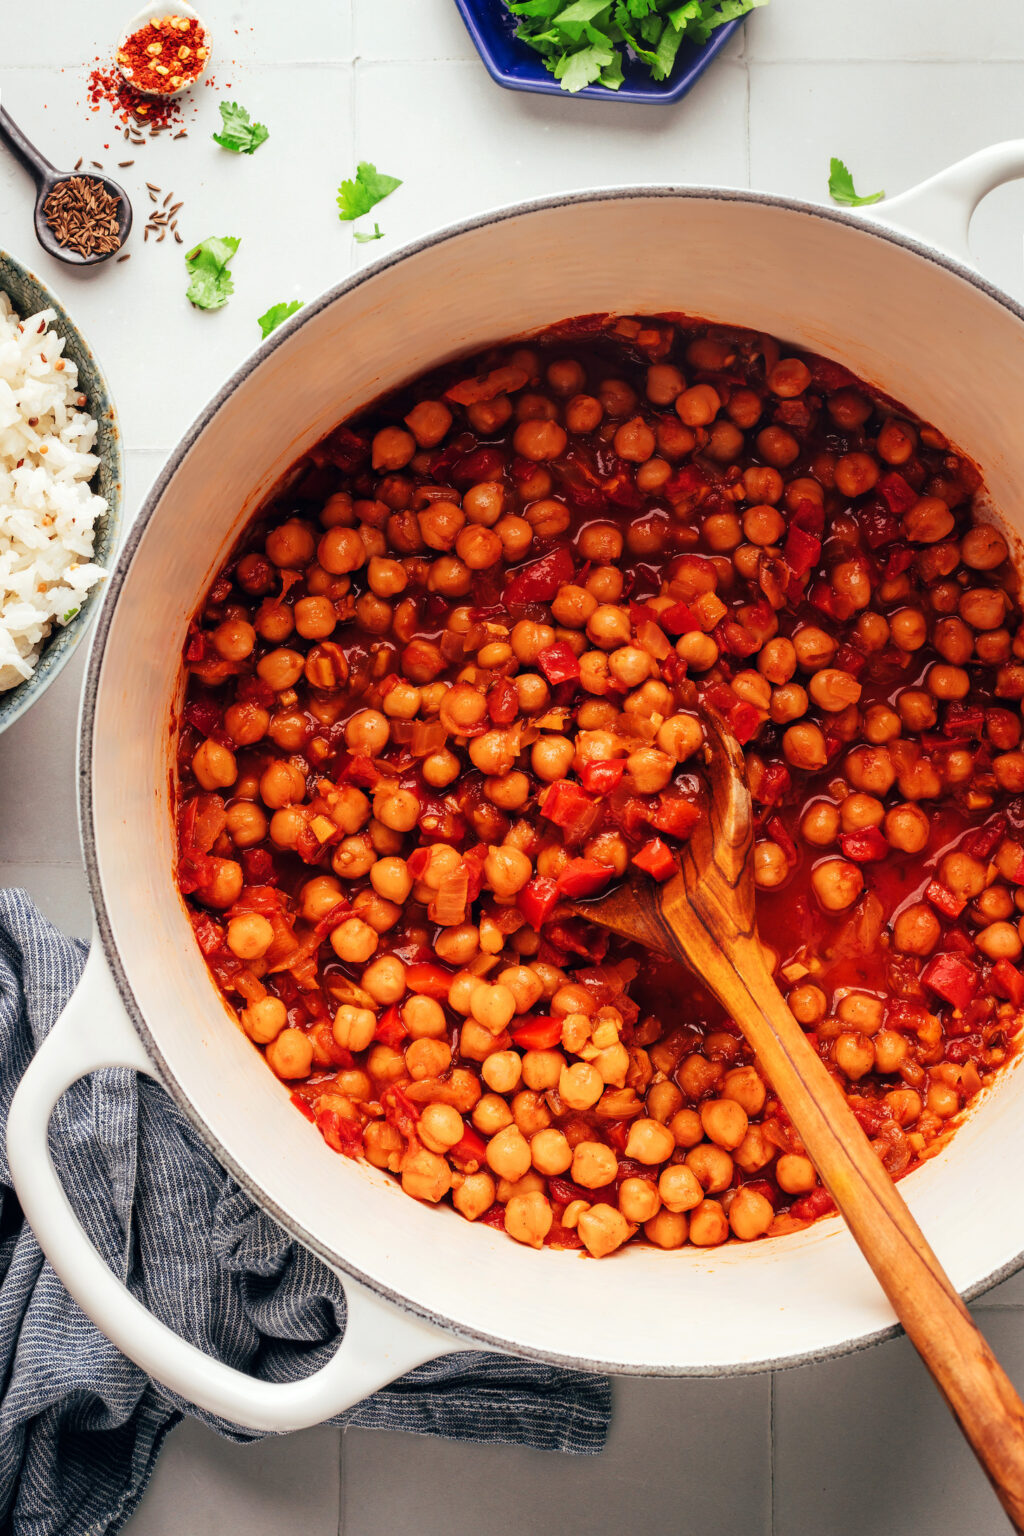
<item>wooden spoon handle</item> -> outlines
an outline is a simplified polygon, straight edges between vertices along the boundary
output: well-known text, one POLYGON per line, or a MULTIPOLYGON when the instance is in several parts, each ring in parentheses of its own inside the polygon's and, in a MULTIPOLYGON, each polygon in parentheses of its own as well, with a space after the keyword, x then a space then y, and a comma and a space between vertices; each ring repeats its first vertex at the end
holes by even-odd
POLYGON ((727 959, 720 951, 718 964, 704 964, 702 972, 757 1054, 808 1153, 904 1327, 946 1399, 1017 1531, 1024 1531, 1024 1406, 867 1140, 844 1097, 790 1011, 769 972, 758 939, 742 937, 727 959))

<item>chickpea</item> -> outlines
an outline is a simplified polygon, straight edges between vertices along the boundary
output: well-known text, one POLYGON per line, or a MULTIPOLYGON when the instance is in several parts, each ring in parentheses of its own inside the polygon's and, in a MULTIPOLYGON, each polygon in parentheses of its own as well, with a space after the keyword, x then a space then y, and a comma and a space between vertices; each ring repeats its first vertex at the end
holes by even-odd
POLYGON ((898 914, 893 923, 893 946, 902 953, 924 957, 933 951, 941 935, 941 927, 934 913, 926 903, 915 903, 898 914))
POLYGON ((531 1165, 530 1145, 516 1125, 508 1125, 493 1135, 487 1145, 486 1154, 488 1164, 497 1177, 515 1181, 525 1175, 531 1165))
POLYGON ((254 1041, 261 1044, 267 1044, 275 1039, 285 1026, 287 1019, 287 1010, 283 1001, 275 996, 268 995, 250 1004, 241 1015, 243 1026, 254 1041))
POLYGON ((709 425, 721 409, 721 398, 716 390, 709 384, 699 384, 681 391, 674 402, 676 413, 683 424, 690 427, 701 427, 709 425))
POLYGON ((532 462, 549 462, 558 458, 564 453, 567 442, 566 432, 556 421, 532 419, 520 423, 514 432, 513 445, 516 453, 532 462))
POLYGON ((895 782, 896 774, 889 751, 884 747, 859 747, 848 753, 845 762, 846 777, 854 789, 883 798, 895 782))
POLYGON ((513 896, 526 884, 533 874, 533 867, 529 858, 514 846, 492 847, 488 851, 484 864, 484 874, 486 883, 499 900, 513 896))
POLYGON ((925 1100, 926 1109, 941 1119, 947 1119, 958 1113, 960 1108, 960 1100, 956 1089, 951 1085, 941 1081, 933 1080, 928 1089, 925 1100))
POLYGON ((696 1246, 716 1246, 727 1240, 729 1233, 729 1222, 722 1207, 716 1200, 705 1200, 691 1212, 689 1219, 689 1240, 696 1246))
POLYGON ((409 832, 416 825, 420 812, 419 801, 414 793, 408 790, 399 789, 379 794, 374 803, 374 817, 382 826, 396 832, 409 832))
POLYGON ((857 703, 861 696, 862 691, 860 683, 849 673, 837 668, 823 668, 812 675, 809 685, 810 696, 819 707, 829 713, 838 713, 857 703))
POLYGON ((377 948, 379 941, 377 933, 368 923, 359 918, 352 917, 333 929, 330 935, 330 943, 339 959, 352 963, 365 963, 377 948))
POLYGON ((1014 961, 1019 958, 1024 948, 1017 928, 1012 923, 1004 921, 996 921, 981 930, 976 936, 975 943, 979 951, 989 959, 995 961, 1003 959, 1014 961))
POLYGON ((680 713, 671 716, 663 722, 659 728, 655 739, 658 748, 677 762, 683 762, 695 754, 704 742, 703 729, 698 718, 694 716, 680 713))
POLYGON ((688 1233, 688 1221, 683 1213, 673 1213, 663 1207, 644 1227, 645 1236, 655 1245, 666 1250, 677 1249, 685 1244, 688 1233))
POLYGON ((741 1103, 731 1098, 723 1098, 702 1103, 699 1112, 703 1128, 708 1138, 718 1146, 730 1151, 739 1146, 748 1130, 748 1116, 741 1103))
POLYGON ((472 1112, 473 1125, 482 1135, 494 1136, 500 1131, 514 1124, 514 1117, 506 1100, 493 1092, 482 1096, 472 1112))
POLYGON ((201 787, 209 792, 230 786, 235 783, 238 776, 237 762, 233 753, 226 747, 208 737, 197 749, 192 758, 192 770, 201 787))
POLYGON ((740 520, 733 512, 711 513, 703 520, 702 537, 708 548, 714 552, 724 554, 734 550, 740 545, 743 535, 740 520))
POLYGON ((588 1062, 581 1061, 568 1066, 562 1066, 558 1080, 558 1090, 560 1096, 569 1108, 576 1110, 587 1110, 598 1102, 604 1089, 604 1083, 596 1067, 588 1062))
POLYGON ((234 845, 241 849, 252 847, 264 840, 268 832, 268 824, 266 816, 259 807, 246 801, 237 801, 226 809, 226 829, 234 845))
POLYGON ((548 1177, 560 1175, 570 1167, 573 1155, 572 1149, 565 1135, 557 1129, 549 1128, 537 1132, 531 1139, 530 1144, 531 1156, 534 1168, 541 1174, 548 1177))
POLYGON ((852 499, 862 495, 874 488, 879 476, 877 461, 871 455, 861 452, 853 452, 841 456, 835 468, 835 487, 845 497, 852 499))
POLYGON ((770 1201, 762 1194, 748 1186, 741 1185, 729 1207, 728 1221, 734 1235, 739 1239, 745 1241, 753 1240, 766 1234, 774 1218, 774 1209, 770 1201))
POLYGON ((614 1179, 617 1169, 617 1162, 614 1151, 603 1143, 592 1141, 581 1141, 574 1148, 570 1174, 572 1181, 588 1189, 602 1188, 614 1179))
POLYGON ((430 448, 437 446, 443 439, 450 428, 452 421, 452 413, 442 401, 434 400, 424 400, 417 403, 404 419, 407 426, 415 439, 417 447, 430 448))
POLYGON ((541 736, 534 744, 531 751, 531 767, 536 776, 546 783, 552 782, 565 777, 571 766, 575 753, 574 745, 568 738, 560 735, 541 736))
POLYGON ((789 764, 795 768, 809 772, 818 770, 826 766, 828 760, 824 736, 819 727, 809 722, 801 722, 788 728, 784 734, 782 743, 784 756, 789 764))
POLYGON ((447 1194, 452 1184, 452 1170, 445 1158, 425 1148, 418 1148, 408 1153, 403 1160, 401 1174, 402 1189, 405 1193, 419 1199, 435 1204, 447 1194))
POLYGON ((954 518, 947 504, 939 498, 926 496, 919 499, 902 518, 903 535, 911 542, 929 544, 934 544, 946 538, 953 531, 955 524, 954 518))
POLYGON ((675 1141, 671 1131, 657 1120, 640 1117, 631 1123, 627 1138, 625 1156, 646 1165, 653 1165, 666 1161, 674 1151, 675 1141))
POLYGON ((538 1190, 509 1198, 505 1208, 505 1232, 515 1240, 537 1249, 543 1248, 544 1239, 551 1228, 554 1219, 552 1207, 547 1198, 538 1190))
POLYGON ((970 677, 967 671, 959 666, 936 664, 929 667, 926 677, 926 685, 935 698, 943 700, 959 700, 966 697, 970 689, 970 677))
POLYGON ((765 1084, 754 1067, 749 1065, 735 1068, 726 1073, 722 1086, 722 1099, 734 1101, 743 1109, 749 1118, 759 1114, 764 1106, 766 1095, 765 1084))
POLYGON ((838 858, 834 858, 822 862, 815 867, 811 875, 812 888, 819 903, 825 911, 834 913, 846 910, 861 896, 864 883, 863 876, 857 864, 838 858))
POLYGON ((389 856, 377 860, 369 872, 370 880, 375 892, 384 899, 401 905, 408 897, 412 889, 412 879, 405 860, 395 856, 389 856))
POLYGON ((485 1213, 494 1204, 496 1192, 494 1181, 488 1173, 482 1171, 467 1176, 452 1192, 453 1205, 465 1219, 472 1221, 485 1213))
POLYGON ((344 1004, 338 1009, 333 1022, 333 1036, 339 1047, 353 1051, 364 1051, 371 1043, 376 1026, 376 1017, 372 1010, 344 1004))
POLYGON ((812 1027, 818 1024, 824 1019, 827 1008, 827 998, 822 990, 812 984, 804 984, 796 987, 790 992, 787 1000, 791 1011, 798 1022, 807 1027, 812 1027))
POLYGON ((493 985, 480 981, 474 987, 469 997, 470 1010, 474 1019, 494 1035, 498 1035, 507 1027, 515 1012, 515 998, 509 988, 499 983, 493 985))
POLYGON ((686 1154, 685 1165, 695 1176, 705 1193, 714 1194, 721 1192, 728 1188, 733 1176, 733 1159, 725 1149, 714 1144, 703 1143, 690 1149, 686 1154))
POLYGON ((813 1165, 807 1157, 797 1154, 787 1153, 780 1156, 775 1166, 776 1181, 784 1192, 795 1195, 807 1193, 815 1187, 817 1178, 813 1165))
POLYGON ((961 542, 961 558, 964 564, 971 569, 988 571, 996 568, 1008 558, 1008 547, 1006 541, 999 531, 989 524, 980 523, 968 530, 961 542))
POLYGON ((600 1258, 612 1253, 624 1243, 632 1233, 633 1229, 621 1213, 605 1203, 600 1203, 588 1208, 579 1215, 577 1229, 584 1245, 593 1257, 600 1258))
POLYGON ((800 825, 800 834, 804 841, 816 847, 828 847, 836 841, 840 831, 841 817, 839 808, 830 802, 822 800, 812 802, 804 812, 800 825))
POLYGON ((601 649, 610 650, 629 643, 631 635, 629 615, 625 610, 609 604, 600 604, 592 613, 586 625, 586 634, 593 644, 601 649))
POLYGON ((241 865, 232 860, 217 857, 210 859, 211 877, 201 892, 201 900, 208 906, 217 910, 223 910, 234 904, 241 894, 243 886, 243 874, 241 865))
POLYGON ((901 852, 920 853, 928 844, 930 833, 930 823, 928 817, 915 804, 905 803, 893 807, 885 815, 883 826, 886 838, 891 846, 901 852))
POLYGON ((229 922, 227 930, 227 945, 238 958, 245 960, 259 959, 266 953, 274 939, 274 929, 266 918, 256 913, 250 913, 235 917, 229 922))
POLYGON ((286 1080, 293 1080, 307 1077, 311 1071, 313 1058, 313 1044, 298 1028, 284 1028, 267 1044, 265 1053, 267 1062, 279 1077, 286 1080))
POLYGON ((844 1031, 837 1036, 834 1045, 834 1058, 837 1065, 847 1078, 856 1081, 874 1067, 874 1048, 871 1040, 861 1033, 854 1031, 844 1031))

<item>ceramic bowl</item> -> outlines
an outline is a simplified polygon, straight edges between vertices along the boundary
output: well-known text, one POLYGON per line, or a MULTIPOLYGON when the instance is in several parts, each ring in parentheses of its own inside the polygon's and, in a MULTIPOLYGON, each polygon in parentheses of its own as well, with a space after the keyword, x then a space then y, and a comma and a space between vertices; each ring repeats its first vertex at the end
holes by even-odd
MULTIPOLYGON (((88 400, 88 409, 100 424, 95 451, 102 463, 90 486, 109 503, 107 511, 97 522, 93 561, 102 566, 111 567, 116 550, 124 490, 124 471, 121 433, 108 382, 92 350, 58 297, 29 269, 9 253, 0 248, 0 288, 7 292, 16 311, 23 317, 50 307, 57 314, 53 326, 66 339, 65 355, 77 365, 80 385, 88 400)), ((0 693, 0 733, 7 729, 44 693, 83 639, 102 596, 104 584, 100 582, 83 603, 77 616, 66 627, 55 629, 44 647, 32 677, 14 688, 0 693)))
POLYGON ((590 85, 570 96, 546 68, 539 54, 515 37, 517 19, 508 12, 503 0, 454 0, 472 40, 489 74, 499 85, 512 90, 558 95, 568 99, 581 98, 656 105, 677 102, 688 92, 741 25, 743 18, 726 23, 715 31, 704 46, 684 42, 668 80, 654 81, 646 65, 631 56, 624 57, 624 82, 617 91, 600 85, 590 85))

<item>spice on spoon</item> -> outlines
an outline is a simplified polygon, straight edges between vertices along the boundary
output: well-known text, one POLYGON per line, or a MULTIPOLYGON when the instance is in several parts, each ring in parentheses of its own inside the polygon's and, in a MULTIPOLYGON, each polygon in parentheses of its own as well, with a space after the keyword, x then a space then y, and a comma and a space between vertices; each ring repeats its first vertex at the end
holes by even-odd
POLYGON ((195 81, 205 68, 209 55, 205 29, 196 19, 169 14, 150 21, 126 38, 117 51, 116 60, 125 77, 135 89, 162 94, 179 90, 195 81))
POLYGON ((119 218, 120 198, 110 192, 104 183, 95 178, 73 174, 53 187, 44 202, 43 209, 47 222, 59 244, 85 257, 110 253, 120 248, 119 218))

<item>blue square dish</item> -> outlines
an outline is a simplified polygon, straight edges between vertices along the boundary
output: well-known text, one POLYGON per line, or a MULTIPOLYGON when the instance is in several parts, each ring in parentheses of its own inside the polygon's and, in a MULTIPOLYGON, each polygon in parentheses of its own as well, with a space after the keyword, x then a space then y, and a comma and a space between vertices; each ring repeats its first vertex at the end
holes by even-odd
MULTIPOLYGON (((516 19, 508 12, 502 0, 454 0, 488 73, 500 85, 508 89, 572 97, 547 70, 538 54, 515 37, 516 19)), ((646 104, 677 102, 687 93, 742 24, 741 17, 718 28, 705 46, 683 42, 670 77, 662 82, 654 81, 644 63, 628 55, 624 56, 624 82, 617 91, 595 84, 573 93, 575 97, 646 104)))

